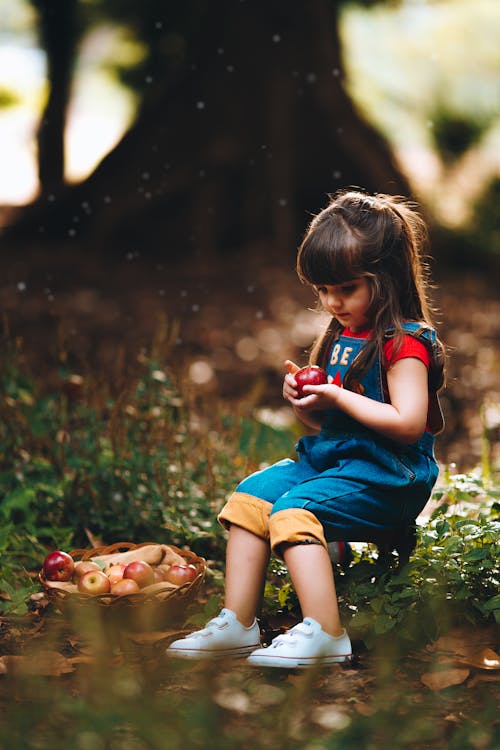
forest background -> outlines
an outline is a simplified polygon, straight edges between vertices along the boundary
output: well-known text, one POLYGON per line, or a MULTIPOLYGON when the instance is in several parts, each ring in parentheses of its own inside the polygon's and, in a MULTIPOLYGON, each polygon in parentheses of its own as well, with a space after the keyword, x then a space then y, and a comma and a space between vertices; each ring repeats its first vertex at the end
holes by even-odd
MULTIPOLYGON (((240 672, 221 683, 212 675, 172 674, 149 658, 138 671, 126 648, 111 691, 101 696, 102 657, 90 680, 72 677, 71 689, 83 699, 79 709, 64 700, 65 685, 42 694, 20 680, 18 708, 10 705, 4 734, 9 747, 53 746, 107 747, 125 739, 130 747, 160 747, 166 732, 173 745, 203 747, 205 728, 221 733, 221 747, 232 747, 238 736, 276 749, 289 740, 310 747, 359 747, 359 731, 397 747, 439 747, 446 737, 461 747, 494 747, 494 684, 483 682, 485 663, 499 644, 492 627, 499 618, 498 584, 499 280, 500 5, 493 0, 238 1, 167 3, 156 0, 0 0, 0 270, 0 306, 3 315, 0 510, 2 516, 0 590, 2 654, 21 654, 46 631, 36 574, 48 548, 152 539, 189 547, 209 560, 208 588, 195 617, 206 618, 219 601, 225 539, 213 518, 233 485, 251 469, 289 453, 299 428, 280 399, 283 359, 306 362, 308 348, 324 321, 309 290, 299 284, 294 271, 295 251, 307 224, 335 190, 348 186, 408 195, 418 202, 430 226, 429 258, 438 326, 450 352, 447 385, 442 397, 447 427, 438 443, 441 483, 424 517, 416 554, 405 574, 374 576, 372 552, 356 552, 355 572, 339 580, 344 612, 359 643, 374 649, 368 672, 347 675, 345 692, 321 682, 310 716, 298 710, 305 683, 259 684, 240 672), (458 625, 459 639, 445 644, 456 684, 481 689, 459 693, 445 684, 443 699, 414 689, 414 673, 405 666, 403 681, 410 689, 396 697, 382 663, 392 664, 410 649, 437 642, 458 625), (109 720, 96 735, 91 695, 95 689, 109 709, 109 720), (282 717, 276 725, 255 723, 251 706, 267 703, 282 717), (26 699, 39 712, 28 737, 21 717, 26 699), (151 694, 150 712, 134 713, 134 690, 151 694), (390 712, 401 719, 401 737, 386 736, 390 712), (197 690, 198 714, 187 709, 189 690, 197 690), (405 717, 416 693, 420 702, 410 724, 405 717), (297 708, 297 721, 287 729, 288 704, 297 708), (462 628, 480 624, 478 639, 462 628), (124 678, 131 691, 127 697, 117 687, 124 678), (160 717, 166 692, 172 709, 160 717)), ((285 572, 277 566, 266 591, 266 631, 296 616, 296 603, 285 572)), ((49 642, 60 657, 88 642, 59 631, 49 642)))

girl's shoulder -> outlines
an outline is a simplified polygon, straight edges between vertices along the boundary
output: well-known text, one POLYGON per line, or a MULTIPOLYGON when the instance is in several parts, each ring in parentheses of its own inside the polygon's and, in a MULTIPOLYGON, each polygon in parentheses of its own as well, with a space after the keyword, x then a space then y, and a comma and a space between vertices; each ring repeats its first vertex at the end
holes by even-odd
POLYGON ((391 341, 402 333, 403 338, 407 336, 411 337, 424 345, 428 351, 430 359, 430 381, 433 390, 438 390, 443 386, 444 382, 445 351, 443 345, 439 339, 436 330, 424 321, 403 321, 398 328, 391 326, 386 329, 385 335, 386 341, 391 341))
POLYGON ((394 337, 400 331, 404 334, 413 336, 418 339, 423 339, 432 342, 437 340, 437 333, 430 325, 423 321, 417 321, 409 320, 400 322, 400 329, 393 325, 388 327, 385 332, 385 337, 389 339, 394 337))

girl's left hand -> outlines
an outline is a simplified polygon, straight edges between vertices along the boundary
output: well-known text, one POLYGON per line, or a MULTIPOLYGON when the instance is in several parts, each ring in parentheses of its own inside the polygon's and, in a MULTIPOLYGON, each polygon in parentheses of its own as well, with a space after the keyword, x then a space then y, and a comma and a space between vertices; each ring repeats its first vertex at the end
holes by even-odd
POLYGON ((341 389, 335 384, 330 383, 325 385, 307 385, 303 387, 303 393, 306 394, 302 398, 290 400, 294 407, 301 411, 323 411, 335 408, 337 402, 338 394, 341 389))

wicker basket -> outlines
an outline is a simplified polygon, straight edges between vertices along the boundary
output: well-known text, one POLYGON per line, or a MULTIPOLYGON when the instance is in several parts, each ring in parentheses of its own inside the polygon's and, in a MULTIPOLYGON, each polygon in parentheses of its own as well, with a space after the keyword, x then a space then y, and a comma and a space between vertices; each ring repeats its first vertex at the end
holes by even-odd
MULTIPOLYGON (((50 601, 59 613, 74 613, 84 608, 97 607, 106 614, 106 618, 111 617, 115 620, 114 614, 122 621, 144 630, 156 627, 181 616, 187 606, 194 598, 204 581, 206 570, 206 561, 189 550, 182 550, 169 544, 167 548, 181 558, 187 564, 193 565, 196 569, 196 577, 191 581, 178 586, 165 582, 156 583, 135 593, 124 595, 111 594, 91 595, 67 590, 59 584, 46 580, 42 570, 39 574, 39 580, 50 601)), ((118 555, 123 552, 145 548, 157 543, 151 542, 136 544, 125 541, 92 549, 76 549, 69 553, 75 562, 91 560, 107 555, 118 555)))

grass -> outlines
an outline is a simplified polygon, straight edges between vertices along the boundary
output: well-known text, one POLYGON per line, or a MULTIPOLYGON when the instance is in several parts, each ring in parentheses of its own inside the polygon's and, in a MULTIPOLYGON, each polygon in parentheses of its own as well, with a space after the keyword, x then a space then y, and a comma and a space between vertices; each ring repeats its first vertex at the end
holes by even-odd
MULTIPOLYGON (((163 653, 168 632, 137 642, 124 627, 111 627, 99 611, 76 612, 71 618, 30 612, 30 595, 39 591, 36 574, 48 549, 89 546, 89 537, 105 542, 154 540, 189 547, 211 561, 207 595, 184 615, 194 624, 212 615, 220 599, 225 538, 214 517, 236 482, 264 462, 286 456, 294 442, 293 432, 263 425, 243 413, 197 399, 183 390, 161 356, 140 356, 115 391, 92 376, 60 369, 48 382, 27 373, 16 350, 6 350, 0 375, 4 394, 0 426, 0 632, 3 655, 25 656, 24 666, 47 659, 46 674, 15 673, 7 660, 9 674, 0 680, 0 750, 74 747, 78 750, 132 750, 214 747, 250 747, 327 749, 374 748, 493 748, 495 744, 495 692, 479 671, 474 692, 455 685, 436 694, 420 683, 425 647, 458 626, 488 631, 500 621, 498 486, 492 466, 464 475, 447 475, 435 495, 438 505, 430 520, 420 528, 417 550, 403 570, 378 566, 373 549, 358 550, 349 571, 336 571, 342 613, 361 658, 355 668, 291 674, 268 674, 237 665, 187 665, 168 662, 163 653)), ((263 621, 269 629, 298 615, 297 603, 284 567, 274 559, 264 601, 263 621)))

